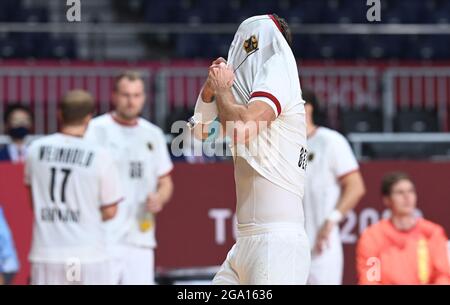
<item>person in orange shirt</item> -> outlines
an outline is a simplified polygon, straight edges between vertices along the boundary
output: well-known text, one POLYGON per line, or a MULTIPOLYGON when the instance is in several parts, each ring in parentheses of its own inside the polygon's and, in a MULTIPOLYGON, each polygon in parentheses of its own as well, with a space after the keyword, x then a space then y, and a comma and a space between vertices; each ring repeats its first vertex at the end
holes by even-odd
POLYGON ((406 173, 394 172, 387 175, 383 178, 381 190, 384 204, 392 211, 391 218, 383 220, 367 228, 361 236, 357 244, 356 255, 359 284, 410 284, 414 285, 423 284, 450 284, 450 270, 449 255, 447 245, 448 240, 443 228, 432 222, 416 216, 415 212, 417 197, 414 183, 406 173))

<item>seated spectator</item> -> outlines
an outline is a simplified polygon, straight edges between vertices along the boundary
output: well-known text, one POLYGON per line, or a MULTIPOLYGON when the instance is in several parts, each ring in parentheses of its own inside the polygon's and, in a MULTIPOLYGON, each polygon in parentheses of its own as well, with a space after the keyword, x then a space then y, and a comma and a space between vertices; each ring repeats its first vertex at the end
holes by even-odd
POLYGON ((19 265, 13 241, 12 236, 7 223, 4 216, 2 208, 0 206, 0 285, 5 284, 9 284, 12 282, 14 275, 19 271, 19 265))
POLYGON ((383 178, 381 189, 384 203, 392 213, 390 218, 382 220, 366 229, 359 239, 356 252, 357 266, 359 284, 450 284, 450 268, 447 244, 448 239, 443 228, 432 222, 416 216, 415 212, 417 199, 414 183, 405 173, 394 172, 387 175, 383 178))
POLYGON ((0 149, 0 161, 7 161, 15 163, 24 162, 26 153, 25 137, 31 132, 32 126, 32 113, 28 107, 18 104, 13 104, 8 106, 5 112, 4 119, 6 133, 11 137, 11 143, 6 145, 0 149))

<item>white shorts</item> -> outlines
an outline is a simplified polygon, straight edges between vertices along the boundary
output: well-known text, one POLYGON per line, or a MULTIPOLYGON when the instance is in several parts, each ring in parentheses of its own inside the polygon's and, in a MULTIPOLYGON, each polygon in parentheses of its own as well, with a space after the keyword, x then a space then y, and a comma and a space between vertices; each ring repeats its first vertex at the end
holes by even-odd
POLYGON ((130 285, 154 285, 154 249, 126 244, 122 244, 112 247, 111 253, 113 254, 111 270, 113 274, 113 284, 130 285))
POLYGON ((319 255, 312 255, 310 276, 308 278, 308 284, 313 285, 342 285, 343 271, 343 250, 340 238, 339 230, 337 228, 331 232, 329 240, 328 247, 319 255))
POLYGON ((36 262, 31 264, 31 284, 34 285, 107 285, 112 284, 112 277, 110 271, 110 261, 103 261, 103 262, 74 264, 54 263, 42 263, 36 262))
POLYGON ((239 284, 246 285, 301 284, 306 284, 310 263, 310 248, 309 241, 302 226, 290 224, 271 224, 269 225, 252 225, 248 227, 242 226, 238 226, 238 237, 235 244, 229 252, 225 261, 216 275, 213 280, 213 284, 218 285, 228 285, 239 284))

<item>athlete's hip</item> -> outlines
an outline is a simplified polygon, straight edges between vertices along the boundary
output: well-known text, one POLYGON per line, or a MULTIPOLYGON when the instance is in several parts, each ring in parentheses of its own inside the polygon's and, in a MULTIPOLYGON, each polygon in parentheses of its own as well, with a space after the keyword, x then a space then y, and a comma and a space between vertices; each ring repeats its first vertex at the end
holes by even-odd
POLYGON ((237 224, 237 236, 238 238, 242 237, 259 235, 264 234, 276 233, 297 234, 302 237, 307 237, 305 231, 303 222, 273 222, 269 223, 255 223, 237 224))

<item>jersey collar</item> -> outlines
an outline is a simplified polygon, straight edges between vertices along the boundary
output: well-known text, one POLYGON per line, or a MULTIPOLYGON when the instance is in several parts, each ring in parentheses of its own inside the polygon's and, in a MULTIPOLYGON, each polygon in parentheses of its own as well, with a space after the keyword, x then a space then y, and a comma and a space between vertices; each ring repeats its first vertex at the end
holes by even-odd
POLYGON ((117 117, 114 112, 111 112, 110 114, 112 119, 118 124, 124 126, 129 127, 133 127, 138 125, 138 119, 136 119, 131 122, 123 120, 117 117))

